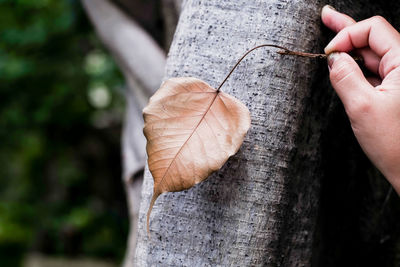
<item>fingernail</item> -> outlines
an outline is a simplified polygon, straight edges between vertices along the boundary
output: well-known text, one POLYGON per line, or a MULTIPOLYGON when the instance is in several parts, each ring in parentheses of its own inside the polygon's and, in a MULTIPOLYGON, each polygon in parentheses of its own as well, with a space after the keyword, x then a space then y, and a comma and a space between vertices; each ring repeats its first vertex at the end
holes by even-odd
POLYGON ((324 51, 327 55, 328 54, 332 53, 334 48, 334 43, 332 39, 324 49, 324 51))
POLYGON ((338 52, 333 52, 329 54, 327 58, 328 64, 328 68, 330 72, 332 67, 332 66, 335 61, 340 57, 340 53, 338 52))
POLYGON ((321 10, 321 17, 325 17, 327 14, 333 12, 331 11, 335 11, 336 13, 336 11, 333 7, 329 5, 325 5, 321 10))
POLYGON ((336 11, 336 9, 330 5, 326 5, 323 7, 326 7, 336 11))

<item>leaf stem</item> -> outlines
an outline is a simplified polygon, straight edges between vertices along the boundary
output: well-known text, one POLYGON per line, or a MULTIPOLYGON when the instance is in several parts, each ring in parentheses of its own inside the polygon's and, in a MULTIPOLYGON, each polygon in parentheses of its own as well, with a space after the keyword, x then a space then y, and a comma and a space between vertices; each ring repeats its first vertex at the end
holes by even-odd
MULTIPOLYGON (((250 53, 254 50, 255 50, 262 47, 271 47, 280 49, 282 49, 276 52, 282 55, 293 55, 302 57, 315 58, 320 58, 322 59, 327 58, 328 54, 318 54, 302 52, 289 50, 289 49, 278 45, 272 44, 263 44, 252 48, 245 53, 237 62, 233 67, 229 73, 217 89, 217 93, 218 91, 219 93, 220 89, 230 76, 243 59, 250 53)), ((361 58, 356 58, 354 59, 358 60, 361 58)))

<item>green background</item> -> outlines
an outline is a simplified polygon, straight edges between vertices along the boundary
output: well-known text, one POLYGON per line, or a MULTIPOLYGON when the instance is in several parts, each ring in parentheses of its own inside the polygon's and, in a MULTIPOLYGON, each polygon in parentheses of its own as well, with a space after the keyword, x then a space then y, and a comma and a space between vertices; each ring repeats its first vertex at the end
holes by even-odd
POLYGON ((99 42, 79 2, 74 0, 0 0, 0 236, 0 266, 18 266, 27 253, 35 252, 66 257, 92 257, 108 259, 118 263, 123 259, 129 224, 121 178, 120 144, 121 120, 124 108, 123 97, 124 90, 122 77, 112 59, 99 42), (91 96, 94 90, 103 97, 103 102, 97 103, 91 96))

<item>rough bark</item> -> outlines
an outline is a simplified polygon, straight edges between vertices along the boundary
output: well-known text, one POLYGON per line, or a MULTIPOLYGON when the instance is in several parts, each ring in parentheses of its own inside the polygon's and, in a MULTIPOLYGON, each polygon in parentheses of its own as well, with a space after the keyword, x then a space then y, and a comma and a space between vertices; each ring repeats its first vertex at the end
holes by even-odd
MULTIPOLYGON (((240 151, 217 173, 194 188, 185 192, 165 194, 160 197, 154 208, 151 219, 151 240, 145 232, 145 215, 152 189, 152 177, 146 169, 139 223, 139 238, 135 262, 136 266, 255 266, 306 266, 310 264, 312 249, 312 240, 318 201, 320 151, 321 115, 327 112, 332 94, 326 93, 314 84, 315 77, 327 76, 326 63, 313 59, 297 58, 279 55, 269 49, 261 49, 256 51, 241 65, 222 89, 246 103, 252 115, 252 126, 240 151)), ((268 42, 304 51, 321 51, 319 14, 322 4, 316 1, 300 1, 293 3, 286 1, 259 1, 223 2, 215 0, 207 1, 194 0, 185 3, 169 55, 165 78, 177 76, 192 76, 200 78, 214 86, 218 85, 241 54, 255 45, 268 42)))

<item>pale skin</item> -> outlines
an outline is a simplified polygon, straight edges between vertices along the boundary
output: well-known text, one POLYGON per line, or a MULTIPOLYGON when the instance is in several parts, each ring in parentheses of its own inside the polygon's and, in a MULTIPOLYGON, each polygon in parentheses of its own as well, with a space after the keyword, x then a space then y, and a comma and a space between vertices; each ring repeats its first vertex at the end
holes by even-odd
POLYGON ((349 16, 335 10, 331 7, 325 6, 322 10, 321 16, 323 23, 337 34, 325 48, 325 53, 329 54, 328 61, 331 83, 342 102, 350 120, 353 131, 360 145, 365 153, 391 184, 398 194, 400 194, 400 34, 384 18, 377 16, 357 22, 349 16), (366 78, 357 64, 347 53, 351 51, 362 56, 366 67, 376 76, 366 78))

